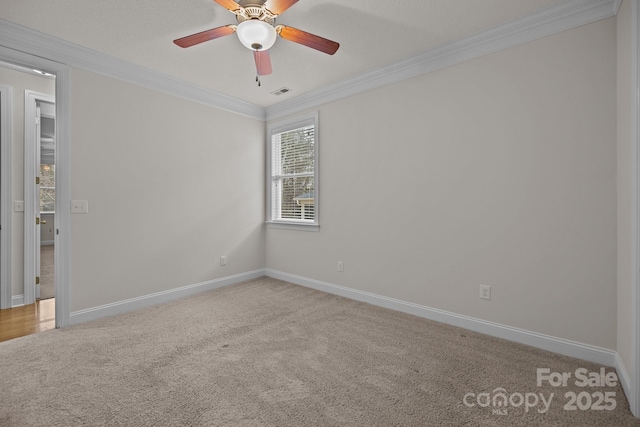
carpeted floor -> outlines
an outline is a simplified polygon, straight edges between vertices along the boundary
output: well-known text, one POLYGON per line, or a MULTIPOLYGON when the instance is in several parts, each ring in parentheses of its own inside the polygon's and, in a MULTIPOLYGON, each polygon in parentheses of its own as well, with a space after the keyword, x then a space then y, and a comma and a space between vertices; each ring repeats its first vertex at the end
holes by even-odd
MULTIPOLYGON (((600 366, 278 281, 262 278, 116 317, 109 318, 0 343, 0 426, 64 426, 97 425, 120 426, 463 426, 550 426, 640 426, 640 421, 632 417, 620 385, 577 387, 576 370, 582 368, 593 378, 600 375, 600 366), (551 386, 547 380, 537 385, 537 368, 548 368, 552 379, 555 372, 572 374, 565 385, 551 386), (571 393, 575 393, 577 403, 572 403, 571 393)), ((613 369, 606 368, 610 384, 613 380, 613 369)))

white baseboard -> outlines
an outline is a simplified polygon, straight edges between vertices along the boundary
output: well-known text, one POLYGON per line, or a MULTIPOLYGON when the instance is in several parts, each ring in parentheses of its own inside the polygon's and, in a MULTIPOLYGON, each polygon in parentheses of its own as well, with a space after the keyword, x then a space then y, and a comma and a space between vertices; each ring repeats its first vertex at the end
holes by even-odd
POLYGON ((370 304, 418 316, 424 318, 460 327, 481 333, 576 358, 606 366, 617 366, 617 353, 611 350, 504 325, 404 301, 328 283, 266 268, 265 274, 270 277, 370 304))
POLYGON ((155 293, 86 309, 81 310, 70 313, 69 324, 75 324, 132 311, 150 306, 183 298, 199 293, 219 288, 241 282, 264 276, 265 273, 263 269, 234 275, 169 290, 155 293))
POLYGON ((16 295, 12 296, 11 303, 11 307, 16 307, 25 305, 24 304, 24 295, 22 294, 18 295, 16 295))
MULTIPOLYGON (((630 380, 624 365, 615 351, 492 322, 375 294, 324 282, 271 269, 259 269, 253 271, 169 290, 78 311, 70 313, 70 325, 119 314, 158 304, 172 301, 206 291, 211 290, 260 277, 264 275, 328 293, 406 313, 500 338, 606 366, 616 367, 621 383, 628 396, 630 389, 630 380)), ((22 305, 24 296, 18 295, 12 298, 12 306, 22 305)))
POLYGON ((625 395, 629 398, 632 394, 631 380, 627 370, 622 360, 616 352, 615 359, 615 366, 617 373, 619 379, 625 395))

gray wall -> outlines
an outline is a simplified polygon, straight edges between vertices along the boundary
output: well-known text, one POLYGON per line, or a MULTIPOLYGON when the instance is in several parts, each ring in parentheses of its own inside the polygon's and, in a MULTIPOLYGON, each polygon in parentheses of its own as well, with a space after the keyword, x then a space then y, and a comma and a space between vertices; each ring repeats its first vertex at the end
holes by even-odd
POLYGON ((267 229, 267 268, 609 349, 616 349, 616 19, 607 19, 320 107, 321 227, 317 233, 267 229), (479 284, 492 286, 492 301, 479 300, 479 284), (337 272, 336 261, 344 261, 344 273, 337 272))
POLYGON ((71 256, 71 312, 261 268, 264 264, 263 196, 264 162, 264 123, 172 96, 74 68, 71 74, 71 199, 89 200, 89 214, 72 215, 71 256), (227 266, 220 267, 219 258, 222 254, 228 257, 227 266))

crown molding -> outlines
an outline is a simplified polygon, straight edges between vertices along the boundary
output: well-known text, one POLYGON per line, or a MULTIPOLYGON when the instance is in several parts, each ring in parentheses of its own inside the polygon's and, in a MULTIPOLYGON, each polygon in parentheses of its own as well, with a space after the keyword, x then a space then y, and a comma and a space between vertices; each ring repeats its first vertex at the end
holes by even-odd
POLYGON ((0 19, 0 46, 57 62, 73 67, 93 72, 130 83, 222 109, 228 111, 253 118, 265 120, 265 108, 227 96, 203 87, 184 81, 103 53, 68 42, 5 20, 0 19))
POLYGON ((4 20, 0 19, 0 46, 100 74, 249 117, 262 120, 278 119, 351 96, 427 73, 589 23, 616 15, 622 0, 570 0, 553 8, 549 8, 431 50, 416 56, 333 84, 265 108, 211 90, 105 54, 27 28, 4 20))
POLYGON ((266 107, 266 120, 277 119, 374 89, 401 81, 518 45, 616 15, 622 0, 570 0, 552 8, 548 8, 490 29, 428 51, 422 54, 397 63, 350 78, 312 92, 307 93, 271 106, 266 107))

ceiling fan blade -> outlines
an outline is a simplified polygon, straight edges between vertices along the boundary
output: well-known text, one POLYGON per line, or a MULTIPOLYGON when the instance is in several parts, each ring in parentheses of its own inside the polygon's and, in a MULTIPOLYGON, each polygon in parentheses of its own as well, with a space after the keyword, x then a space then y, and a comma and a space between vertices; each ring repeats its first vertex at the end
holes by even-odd
POLYGON ((260 76, 264 75, 268 75, 272 73, 272 68, 269 51, 267 49, 262 51, 254 51, 254 57, 256 65, 257 73, 260 76))
POLYGON ((267 0, 265 4, 265 8, 275 15, 279 15, 295 4, 299 0, 267 0))
POLYGON ((281 25, 280 24, 277 28, 279 35, 283 38, 306 46, 328 54, 333 55, 338 49, 340 45, 336 42, 324 38, 298 29, 281 25))
POLYGON ((236 1, 232 0, 213 0, 217 3, 232 12, 237 10, 240 9, 240 6, 236 1))
POLYGON ((236 30, 236 26, 232 25, 228 25, 208 30, 188 36, 174 40, 175 44, 183 48, 189 47, 198 44, 234 33, 236 30))

